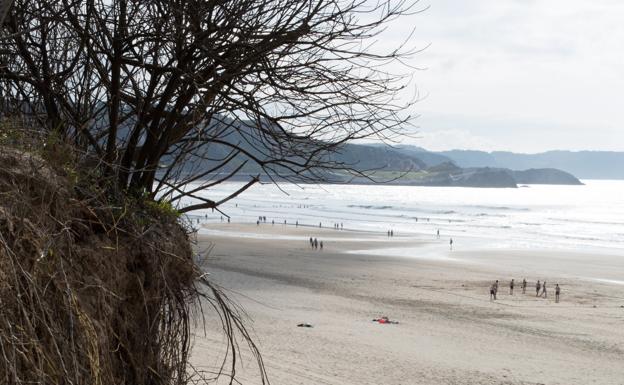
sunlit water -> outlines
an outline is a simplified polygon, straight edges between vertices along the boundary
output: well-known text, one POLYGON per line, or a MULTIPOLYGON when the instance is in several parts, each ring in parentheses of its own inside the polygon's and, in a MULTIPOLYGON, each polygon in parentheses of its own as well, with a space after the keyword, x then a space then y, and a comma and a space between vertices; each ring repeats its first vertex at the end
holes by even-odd
MULTIPOLYGON (((332 227, 334 223, 342 223, 345 228, 383 233, 391 229, 397 236, 413 235, 423 239, 433 238, 439 228, 442 238, 455 237, 471 242, 480 248, 596 249, 619 252, 624 250, 624 181, 584 181, 584 186, 533 185, 514 189, 503 189, 361 185, 279 185, 256 185, 234 200, 225 204, 220 208, 236 222, 255 222, 259 216, 266 216, 268 221, 293 224, 296 220, 302 225, 332 227)), ((241 185, 236 183, 226 183, 205 193, 206 198, 218 200, 241 185)), ((193 214, 202 221, 221 222, 221 213, 205 210, 193 214)))

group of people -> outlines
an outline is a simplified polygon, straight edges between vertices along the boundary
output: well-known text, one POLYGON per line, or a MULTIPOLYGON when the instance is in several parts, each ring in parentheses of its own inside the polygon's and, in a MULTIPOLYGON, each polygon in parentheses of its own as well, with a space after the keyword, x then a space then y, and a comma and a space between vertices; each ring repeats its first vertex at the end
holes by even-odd
POLYGON ((393 230, 388 230, 387 232, 387 236, 389 237, 393 237, 394 235, 394 234, 393 230))
MULTIPOLYGON (((547 298, 547 286, 545 280, 542 284, 539 279, 535 284, 536 292, 536 297, 540 297, 547 298)), ((499 281, 497 280, 490 286, 490 300, 496 300, 499 286, 499 281)), ((555 302, 558 303, 560 299, 560 294, 561 290, 558 282, 555 286, 555 302)), ((515 286, 515 280, 511 279, 509 286, 509 294, 513 295, 514 290, 515 286)), ((527 282, 525 278, 521 283, 522 294, 526 294, 527 282)))
POLYGON ((317 238, 314 238, 310 237, 309 239, 310 247, 314 249, 319 249, 319 247, 322 251, 323 247, 323 241, 318 241, 317 238))
MULTIPOLYGON (((267 221, 267 220, 266 216, 259 216, 256 222, 257 226, 258 225, 261 223, 266 223, 267 221)), ((275 225, 275 221, 273 218, 270 224, 275 225)), ((295 226, 298 227, 299 223, 298 224, 298 220, 295 221, 295 226)), ((283 223, 285 225, 287 225, 287 220, 285 219, 283 223)), ((229 219, 228 217, 228 221, 229 223, 229 219)))
MULTIPOLYGON (((334 223, 333 226, 334 230, 343 230, 343 223, 334 223)), ((319 222, 319 228, 322 228, 322 222, 319 222)))
MULTIPOLYGON (((267 223, 267 217, 265 216, 259 216, 256 220, 256 225, 260 225, 262 223, 267 223)), ((344 224, 342 223, 333 223, 333 226, 334 230, 344 230, 344 224)), ((297 219, 294 224, 297 228, 299 225, 299 223, 297 219)), ((287 225, 288 223, 286 219, 283 220, 283 225, 287 225)), ((221 222, 224 222, 225 219, 223 215, 220 218, 221 222)), ((272 225, 275 225, 275 219, 272 219, 271 222, 272 225)), ((319 228, 323 228, 322 222, 319 222, 319 228)), ((195 222, 200 223, 200 219, 198 217, 195 222)), ((230 223, 230 217, 227 217, 227 222, 230 223)), ((207 213, 204 217, 208 218, 207 213)))

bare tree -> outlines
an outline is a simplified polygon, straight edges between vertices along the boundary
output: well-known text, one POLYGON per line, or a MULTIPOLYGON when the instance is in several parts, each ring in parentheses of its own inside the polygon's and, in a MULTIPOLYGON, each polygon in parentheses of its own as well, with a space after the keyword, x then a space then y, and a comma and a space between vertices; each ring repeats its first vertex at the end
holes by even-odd
MULTIPOLYGON (((218 207, 265 177, 299 182, 324 180, 327 170, 353 170, 329 156, 349 140, 373 137, 390 140, 410 118, 400 114, 411 102, 401 103, 399 95, 409 82, 409 74, 388 73, 385 66, 412 53, 400 43, 397 47, 378 47, 373 43, 389 22, 415 11, 415 0, 242 0, 14 0, 12 5, 5 0, 0 3, 0 18, 7 3, 11 7, 0 31, 0 115, 28 115, 33 129, 71 145, 70 155, 91 166, 99 182, 97 200, 110 224, 89 211, 99 232, 112 237, 125 213, 115 213, 108 196, 140 196, 177 203, 187 197, 196 201, 179 211, 218 207), (246 178, 242 186, 228 196, 208 199, 198 193, 236 176, 246 178)), ((160 335, 169 348, 158 372, 144 374, 150 384, 167 382, 168 362, 178 363, 180 378, 185 377, 189 345, 189 299, 203 294, 179 282, 173 288, 164 276, 166 294, 149 294, 150 299, 167 300, 149 308, 137 305, 138 318, 171 322, 160 335)), ((210 304, 218 312, 231 347, 235 347, 234 330, 241 331, 256 355, 257 351, 242 324, 241 315, 232 310, 219 289, 207 282, 210 304)), ((83 227, 82 220, 54 221, 53 232, 71 237, 66 222, 83 227)), ((130 273, 125 261, 117 274, 127 274, 136 283, 143 270, 130 273)), ((130 234, 139 246, 146 244, 143 227, 130 234)), ((58 306, 36 320, 58 321, 58 306)), ((164 253, 175 262, 172 273, 181 270, 177 253, 164 253)), ((142 258, 155 266, 162 275, 158 258, 142 258)), ((120 343, 111 355, 132 350, 120 343)), ((235 351, 230 352, 233 377, 236 361, 235 351)), ((62 302, 67 291, 59 285, 57 292, 62 302)), ((118 325, 112 324, 113 334, 120 334, 118 325)), ((138 362, 142 349, 133 349, 138 362)), ((19 312, 23 318, 35 313, 19 312)), ((263 382, 262 360, 258 357, 263 382)), ((51 269, 54 278, 62 279, 51 269)))
POLYGON ((326 170, 351 168, 327 156, 347 141, 374 136, 385 140, 394 136, 410 118, 400 114, 411 102, 401 103, 398 95, 408 85, 409 73, 389 74, 386 65, 413 53, 402 44, 396 47, 378 47, 373 43, 388 23, 400 16, 416 11, 415 1, 403 0, 373 2, 365 0, 156 0, 150 1, 128 0, 15 0, 4 26, 6 37, 0 40, 0 87, 3 98, 28 103, 30 111, 38 111, 40 127, 76 145, 83 153, 101 160, 102 173, 116 191, 174 201, 192 197, 198 202, 181 210, 214 208, 258 182, 260 175, 294 181, 322 181, 326 170), (230 196, 212 200, 197 195, 201 191, 236 176, 246 175, 248 182, 230 196))

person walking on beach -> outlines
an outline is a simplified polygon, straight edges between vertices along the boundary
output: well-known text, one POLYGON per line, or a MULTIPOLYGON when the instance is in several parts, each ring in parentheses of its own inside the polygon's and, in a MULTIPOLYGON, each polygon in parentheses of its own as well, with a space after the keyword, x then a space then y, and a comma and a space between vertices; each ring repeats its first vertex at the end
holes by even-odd
POLYGON ((451 252, 453 249, 453 240, 451 237, 449 242, 450 248, 451 252))
POLYGON ((545 280, 542 286, 542 296, 543 298, 547 298, 547 291, 546 282, 545 280))
POLYGON ((526 290, 527 282, 525 278, 523 278, 522 287, 522 294, 525 294, 526 292, 526 290))
POLYGON ((514 279, 512 279, 510 283, 510 295, 513 295, 514 285, 514 279))
POLYGON ((318 243, 317 238, 314 238, 314 248, 317 249, 318 249, 318 243))
POLYGON ((558 303, 559 303, 560 297, 560 288, 558 284, 558 282, 555 287, 555 302, 558 303))
POLYGON ((540 296, 539 295, 539 293, 541 289, 541 284, 539 280, 538 280, 536 284, 536 297, 540 296))
POLYGON ((490 300, 496 300, 496 289, 495 284, 492 284, 490 288, 490 300))
POLYGON ((495 288, 496 293, 497 292, 499 287, 499 280, 496 280, 494 284, 495 288))
POLYGON ((323 241, 320 241, 319 246, 320 246, 320 250, 324 249, 323 248, 323 241))
POLYGON ((314 246, 313 238, 311 236, 309 240, 311 248, 315 247, 314 246))
POLYGON ((438 228, 437 232, 437 236, 436 234, 437 239, 440 239, 440 231, 438 228))

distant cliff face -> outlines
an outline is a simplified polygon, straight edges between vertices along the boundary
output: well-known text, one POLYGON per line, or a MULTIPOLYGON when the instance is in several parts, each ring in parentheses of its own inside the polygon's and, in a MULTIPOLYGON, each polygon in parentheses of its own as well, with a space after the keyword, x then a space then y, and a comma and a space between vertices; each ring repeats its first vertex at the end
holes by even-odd
POLYGON ((573 185, 582 185, 583 183, 571 174, 557 169, 548 168, 546 169, 531 169, 523 171, 512 171, 512 175, 518 184, 550 184, 573 185))

